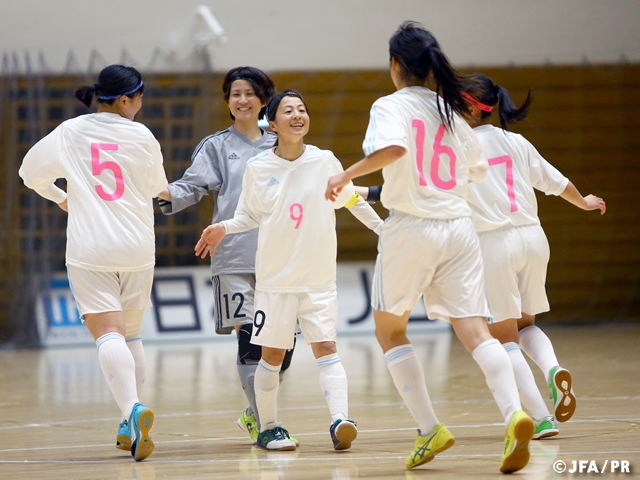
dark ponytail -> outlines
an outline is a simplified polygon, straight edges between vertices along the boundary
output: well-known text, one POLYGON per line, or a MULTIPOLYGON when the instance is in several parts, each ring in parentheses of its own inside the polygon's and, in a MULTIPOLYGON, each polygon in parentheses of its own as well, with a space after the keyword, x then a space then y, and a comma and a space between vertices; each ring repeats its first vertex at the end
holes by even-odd
POLYGON ((95 86, 82 86, 74 91, 75 97, 89 108, 90 108, 95 94, 96 90, 95 86))
POLYGON ((409 21, 402 23, 389 41, 389 54, 401 65, 401 74, 404 80, 417 80, 422 82, 426 81, 431 72, 436 84, 436 92, 442 99, 445 106, 442 110, 439 97, 437 105, 441 120, 448 128, 452 127, 454 112, 464 115, 467 111, 467 105, 462 97, 461 92, 466 84, 465 77, 458 73, 452 66, 433 35, 416 22, 409 21))
POLYGON ((124 95, 132 98, 144 92, 144 85, 140 73, 133 67, 115 64, 105 67, 98 76, 97 82, 92 86, 82 86, 75 90, 74 93, 77 99, 88 107, 90 107, 95 95, 100 103, 112 104, 117 99, 124 95))
POLYGON ((483 106, 490 107, 487 109, 482 109, 481 118, 485 119, 491 116, 491 111, 497 104, 502 129, 508 131, 508 124, 522 121, 527 117, 529 109, 533 99, 532 90, 528 91, 527 96, 523 104, 518 108, 514 103, 508 91, 503 87, 497 85, 487 76, 480 74, 474 74, 469 77, 468 84, 465 90, 472 98, 468 102, 474 104, 473 99, 483 106))

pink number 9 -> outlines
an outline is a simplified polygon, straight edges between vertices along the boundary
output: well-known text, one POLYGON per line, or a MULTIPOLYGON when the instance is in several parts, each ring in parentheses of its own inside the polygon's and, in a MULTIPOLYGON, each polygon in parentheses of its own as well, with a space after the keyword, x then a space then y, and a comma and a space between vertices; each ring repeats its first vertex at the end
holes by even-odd
POLYGON ((302 205, 299 203, 295 203, 290 206, 290 218, 295 221, 297 222, 294 228, 298 229, 303 218, 303 214, 304 214, 302 205), (297 213, 296 215, 296 211, 297 209, 297 213))
POLYGON ((107 201, 115 201, 122 197, 124 190, 124 182, 122 169, 116 162, 110 161, 100 162, 99 151, 102 150, 118 150, 118 144, 91 143, 92 173, 93 176, 99 176, 103 170, 111 170, 115 176, 116 189, 114 193, 106 193, 102 185, 94 186, 99 197, 107 201))

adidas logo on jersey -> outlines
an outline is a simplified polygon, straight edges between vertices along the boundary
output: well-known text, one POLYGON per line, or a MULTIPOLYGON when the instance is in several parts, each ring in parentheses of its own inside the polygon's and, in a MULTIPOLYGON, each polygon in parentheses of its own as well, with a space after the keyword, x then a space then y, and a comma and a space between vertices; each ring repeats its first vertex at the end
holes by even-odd
POLYGON ((268 181, 267 186, 271 186, 281 183, 274 177, 270 177, 272 178, 268 181))
POLYGON ((241 158, 234 152, 228 156, 229 161, 230 160, 236 160, 241 158))

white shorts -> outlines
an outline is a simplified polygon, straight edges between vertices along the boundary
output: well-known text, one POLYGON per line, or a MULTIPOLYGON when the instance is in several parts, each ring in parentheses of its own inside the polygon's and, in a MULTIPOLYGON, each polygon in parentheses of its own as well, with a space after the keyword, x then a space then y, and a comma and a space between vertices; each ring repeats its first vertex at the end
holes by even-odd
POLYGON ((118 311, 137 310, 152 306, 151 296, 154 274, 154 268, 141 271, 128 272, 113 272, 89 270, 67 265, 69 283, 81 317, 88 314, 118 311))
POLYGON ((487 317, 489 312, 484 292, 483 264, 477 234, 469 217, 446 220, 427 219, 394 211, 384 224, 380 236, 372 290, 372 308, 399 316, 412 309, 422 295, 429 319, 464 318, 478 316, 487 317))
POLYGON ((534 315, 550 310, 545 288, 547 266, 549 259, 549 245, 542 227, 538 225, 516 227, 506 227, 479 234, 481 248, 484 260, 486 292, 492 317, 489 322, 498 322, 512 318, 520 318, 522 313, 534 315))
POLYGON ((326 292, 278 293, 255 291, 255 309, 251 343, 272 348, 289 349, 293 348, 297 319, 307 344, 328 341, 336 342, 336 334, 338 319, 337 291, 333 290, 326 292))
POLYGON ((251 274, 227 274, 227 275, 212 276, 213 291, 214 295, 214 317, 216 328, 216 333, 221 334, 229 334, 234 331, 236 326, 253 323, 255 275, 251 274))

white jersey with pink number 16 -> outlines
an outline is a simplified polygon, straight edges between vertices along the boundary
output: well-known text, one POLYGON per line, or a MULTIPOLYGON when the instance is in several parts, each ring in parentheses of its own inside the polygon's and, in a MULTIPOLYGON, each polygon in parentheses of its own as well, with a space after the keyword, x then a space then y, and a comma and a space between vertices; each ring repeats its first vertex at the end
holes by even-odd
POLYGON ((147 127, 116 114, 103 112, 78 117, 64 122, 35 145, 26 155, 19 172, 26 186, 33 189, 42 196, 57 203, 68 200, 68 213, 66 263, 79 268, 102 271, 137 271, 149 269, 155 264, 155 242, 153 208, 153 198, 167 186, 160 146, 147 127), (67 194, 53 184, 57 178, 67 179, 67 194))
POLYGON ((494 230, 506 226, 540 225, 537 213, 537 204, 534 188, 544 192, 548 195, 561 195, 568 183, 568 179, 542 157, 529 141, 520 135, 489 125, 482 125, 474 129, 484 151, 489 159, 490 170, 483 183, 470 186, 468 199, 473 211, 474 226, 478 232, 494 230))
MULTIPOLYGON (((389 146, 400 146, 406 149, 405 155, 383 169, 384 185, 380 199, 385 207, 420 217, 435 219, 449 219, 472 216, 466 200, 469 181, 481 182, 488 169, 487 160, 473 131, 461 117, 453 113, 452 128, 446 128, 442 121, 438 110, 436 93, 424 87, 407 87, 377 100, 372 106, 369 125, 363 147, 366 156, 389 146)), ((440 105, 443 110, 445 105, 440 98, 440 105)))

